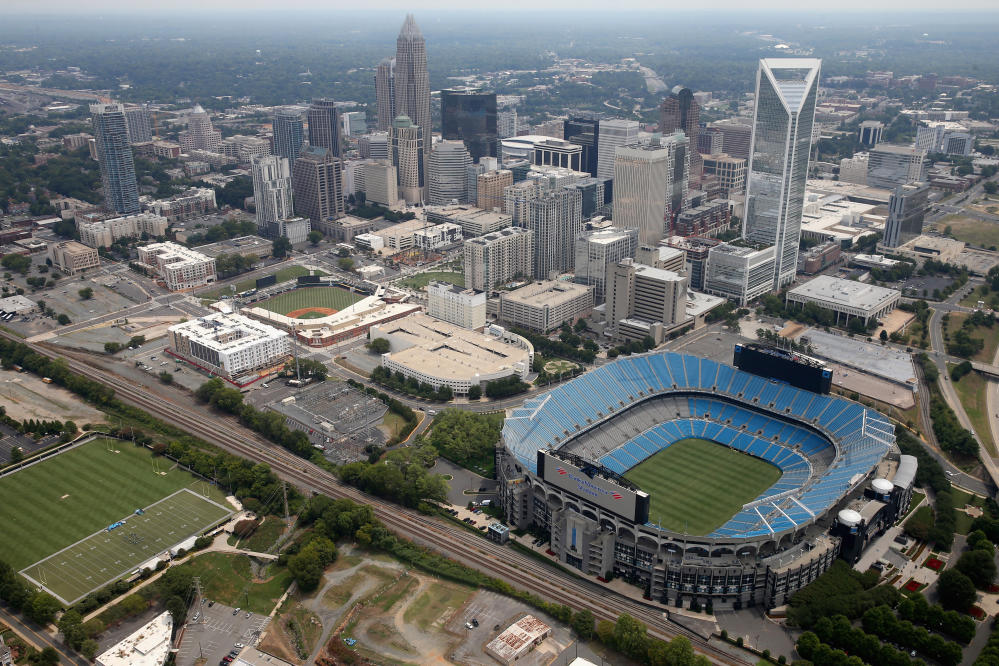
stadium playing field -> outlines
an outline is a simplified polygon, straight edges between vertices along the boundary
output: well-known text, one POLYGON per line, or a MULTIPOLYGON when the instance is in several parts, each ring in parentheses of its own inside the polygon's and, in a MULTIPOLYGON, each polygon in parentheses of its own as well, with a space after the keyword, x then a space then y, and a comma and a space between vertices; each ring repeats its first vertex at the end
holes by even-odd
POLYGON ((312 318, 321 317, 343 309, 364 298, 363 294, 356 294, 344 289, 336 287, 310 287, 300 288, 279 294, 269 299, 253 305, 285 316, 292 312, 297 318, 312 318), (315 308, 312 312, 297 313, 296 311, 305 310, 315 308))
POLYGON ((655 454, 626 472, 623 476, 650 494, 650 521, 672 531, 694 535, 705 535, 723 524, 740 510, 744 504, 751 501, 779 480, 783 472, 774 465, 717 443, 702 439, 684 439, 655 454))
MULTIPOLYGON (((107 526, 132 514, 137 509, 147 507, 189 486, 198 495, 207 494, 220 509, 226 506, 223 493, 183 470, 172 468, 172 462, 163 458, 154 458, 149 450, 125 442, 97 439, 0 478, 0 504, 3 516, 3 538, 0 542, 0 558, 18 570, 25 569, 49 556, 93 535, 107 526)), ((54 575, 46 576, 48 586, 66 600, 77 598, 71 590, 62 588, 54 575)), ((117 577, 113 575, 105 580, 88 583, 87 592, 117 577)), ((164 547, 172 546, 193 534, 193 530, 164 547)), ((163 536, 177 528, 165 524, 163 536)))

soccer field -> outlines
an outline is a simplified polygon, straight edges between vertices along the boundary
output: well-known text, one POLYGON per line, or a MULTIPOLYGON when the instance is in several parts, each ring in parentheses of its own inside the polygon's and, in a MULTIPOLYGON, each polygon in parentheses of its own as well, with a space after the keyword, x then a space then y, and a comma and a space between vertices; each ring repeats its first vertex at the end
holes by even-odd
POLYGON ((144 512, 118 517, 122 524, 109 531, 107 527, 24 569, 20 573, 46 589, 67 605, 73 604, 91 591, 132 572, 139 565, 160 554, 188 538, 197 535, 231 515, 233 511, 202 496, 187 487, 149 506, 140 508, 144 512))
POLYGON ((163 458, 154 458, 149 450, 116 440, 97 439, 0 478, 0 514, 3 523, 0 557, 18 571, 92 535, 141 508, 145 508, 183 488, 190 487, 200 496, 207 491, 213 502, 224 505, 224 495, 217 489, 206 484, 184 470, 172 468, 172 462, 163 458))
POLYGON ((286 314, 300 309, 313 307, 320 308, 327 308, 340 311, 365 297, 337 287, 309 287, 295 289, 254 304, 255 307, 259 307, 280 314, 286 314))
POLYGON ((744 504, 754 499, 780 479, 782 473, 776 466, 720 444, 702 439, 684 439, 676 442, 626 472, 623 476, 650 494, 650 521, 672 531, 694 535, 705 535, 723 524, 740 510, 744 504))

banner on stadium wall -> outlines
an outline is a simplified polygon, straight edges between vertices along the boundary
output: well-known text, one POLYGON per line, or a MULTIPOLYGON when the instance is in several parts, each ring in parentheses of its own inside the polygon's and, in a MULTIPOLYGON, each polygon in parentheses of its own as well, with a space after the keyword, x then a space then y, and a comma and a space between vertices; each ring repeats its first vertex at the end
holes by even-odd
POLYGON ((635 491, 618 483, 597 464, 578 465, 562 459, 547 451, 538 451, 538 475, 546 482, 583 500, 638 524, 648 523, 649 507, 649 495, 642 491, 635 491))

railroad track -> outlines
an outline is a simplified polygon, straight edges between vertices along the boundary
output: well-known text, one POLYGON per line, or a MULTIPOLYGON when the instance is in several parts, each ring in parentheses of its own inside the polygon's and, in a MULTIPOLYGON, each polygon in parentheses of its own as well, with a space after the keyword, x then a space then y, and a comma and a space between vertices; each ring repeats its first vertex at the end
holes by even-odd
MULTIPOLYGON (((460 528, 366 494, 342 483, 330 473, 247 430, 231 417, 218 415, 209 418, 185 405, 146 392, 143 386, 94 365, 95 359, 85 354, 26 342, 33 351, 51 358, 64 358, 72 371, 112 388, 119 399, 149 412, 164 421, 199 436, 223 449, 250 460, 268 464, 278 477, 307 490, 370 505, 378 519, 390 529, 457 561, 552 601, 590 610, 598 620, 614 621, 625 612, 646 624, 652 636, 668 640, 676 636, 686 636, 700 653, 721 664, 741 666, 753 663, 718 649, 699 635, 668 619, 664 610, 652 604, 646 604, 584 579, 580 579, 460 528)), ((0 335, 18 342, 22 341, 1 330, 0 335)))

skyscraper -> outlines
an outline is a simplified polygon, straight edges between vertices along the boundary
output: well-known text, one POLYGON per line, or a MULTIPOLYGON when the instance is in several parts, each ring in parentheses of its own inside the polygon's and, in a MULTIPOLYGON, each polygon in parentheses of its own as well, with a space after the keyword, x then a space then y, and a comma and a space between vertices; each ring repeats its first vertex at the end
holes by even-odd
POLYGON ((395 58, 385 58, 379 64, 376 71, 375 81, 377 126, 378 131, 387 131, 396 116, 395 85, 395 70, 396 62, 395 58))
POLYGON ((613 220, 617 226, 638 229, 641 244, 655 246, 662 240, 668 225, 686 206, 689 170, 689 141, 681 131, 648 143, 617 147, 614 176, 613 220))
POLYGON ((217 153, 221 144, 221 133, 213 128, 209 115, 199 103, 187 116, 188 124, 188 129, 179 133, 179 142, 183 151, 198 150, 204 150, 217 153))
POLYGON ((394 120, 389 132, 389 150, 391 162, 397 169, 399 195, 409 204, 422 203, 425 199, 426 174, 425 169, 425 136, 423 127, 414 124, 408 116, 401 115, 394 120))
POLYGON ((287 158, 292 165, 301 153, 304 140, 304 126, 301 108, 284 108, 275 112, 272 123, 274 143, 274 154, 287 158))
POLYGON ((293 166, 292 183, 295 210, 298 215, 309 218, 312 223, 312 228, 333 236, 330 221, 343 216, 345 211, 342 181, 342 163, 340 159, 332 155, 326 147, 307 146, 293 166))
POLYGON ((533 273, 535 278, 548 279, 551 272, 561 273, 573 270, 575 257, 574 242, 583 229, 581 210, 582 196, 580 190, 564 187, 541 193, 539 197, 528 202, 528 214, 525 227, 534 232, 534 250, 533 273))
POLYGON ((342 129, 339 109, 336 106, 334 100, 326 98, 320 98, 312 101, 307 113, 309 140, 309 145, 327 148, 336 157, 342 157, 342 129))
MULTIPOLYGON (((516 108, 512 108, 497 111, 497 134, 499 139, 512 137, 517 135, 518 131, 518 116, 516 108)), ((498 157, 500 152, 498 148, 498 157)))
POLYGON ((598 164, 599 134, 599 121, 594 118, 587 118, 577 117, 564 120, 563 136, 566 141, 582 146, 581 166, 580 170, 588 172, 593 176, 597 176, 598 164))
POLYGON ((599 120, 598 129, 599 133, 598 140, 598 156, 597 173, 592 175, 603 178, 614 178, 614 170, 615 152, 617 147, 633 144, 637 141, 640 126, 637 121, 619 119, 599 120))
POLYGON ((429 159, 429 193, 428 202, 432 205, 445 205, 454 200, 461 202, 467 200, 467 167, 472 164, 472 158, 463 141, 444 140, 435 145, 429 159))
POLYGON ((497 157, 497 109, 496 94, 468 88, 441 90, 442 137, 446 140, 460 140, 464 141, 474 161, 478 162, 482 156, 497 157))
POLYGON ((883 243, 884 248, 896 248, 921 234, 928 201, 929 187, 925 182, 914 182, 899 186, 892 192, 889 202, 889 215, 886 222, 883 243))
POLYGON ((133 155, 128 136, 126 120, 122 104, 95 104, 90 106, 94 131, 95 145, 105 199, 105 207, 118 214, 131 214, 140 212, 138 192, 133 155))
POLYGON ((290 167, 287 158, 274 155, 263 155, 252 158, 252 175, 257 226, 261 233, 267 233, 270 225, 280 220, 293 217, 293 199, 290 167))
POLYGON ((426 139, 423 147, 425 152, 429 152, 431 140, 430 90, 425 41, 412 14, 408 14, 397 39, 395 83, 395 113, 399 116, 408 116, 416 126, 421 128, 426 139))
POLYGON ((758 70, 751 153, 747 176, 746 210, 742 237, 754 242, 774 246, 774 267, 772 288, 776 290, 792 281, 796 271, 803 203, 821 63, 820 59, 761 59, 758 70))
POLYGON ((150 114, 145 105, 129 105, 124 108, 127 129, 130 142, 134 144, 139 143, 148 142, 152 140, 152 128, 150 114))
POLYGON ((690 171, 691 181, 700 182, 702 171, 702 165, 700 155, 697 149, 700 130, 699 120, 700 106, 694 98, 691 89, 683 88, 679 92, 664 99, 661 105, 660 131, 664 134, 671 134, 677 131, 682 131, 688 137, 690 148, 690 171))
POLYGON ((912 146, 904 146, 889 144, 879 144, 868 152, 867 182, 869 186, 887 189, 893 189, 901 185, 917 181, 925 181, 927 177, 928 165, 927 154, 925 150, 912 146))

